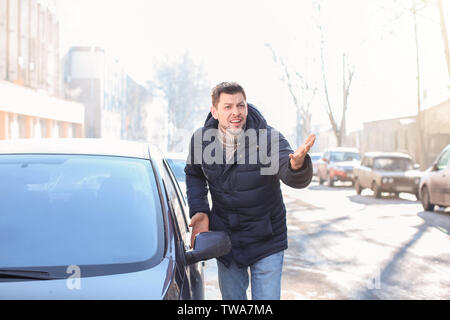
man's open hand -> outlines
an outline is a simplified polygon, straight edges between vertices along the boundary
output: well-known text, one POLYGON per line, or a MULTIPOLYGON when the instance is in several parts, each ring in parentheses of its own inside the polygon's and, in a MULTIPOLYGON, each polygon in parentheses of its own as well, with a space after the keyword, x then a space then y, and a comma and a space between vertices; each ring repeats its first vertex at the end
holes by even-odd
POLYGON ((189 227, 192 227, 191 238, 191 248, 195 247, 194 246, 195 236, 199 233, 204 232, 208 232, 209 230, 209 218, 207 214, 206 213, 198 212, 193 216, 189 225, 189 227))
POLYGON ((314 134, 311 134, 306 140, 303 145, 302 145, 296 150, 294 154, 289 154, 290 161, 291 167, 293 170, 297 170, 301 168, 303 165, 306 154, 307 154, 313 145, 315 141, 316 137, 314 134))

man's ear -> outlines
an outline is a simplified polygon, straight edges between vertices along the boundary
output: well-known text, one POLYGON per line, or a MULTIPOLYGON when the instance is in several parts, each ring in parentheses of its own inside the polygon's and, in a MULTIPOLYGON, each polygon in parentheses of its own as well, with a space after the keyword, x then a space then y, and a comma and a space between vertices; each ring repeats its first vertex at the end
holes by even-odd
POLYGON ((217 120, 218 118, 218 112, 216 107, 212 106, 211 107, 210 110, 213 117, 215 117, 213 118, 217 120))

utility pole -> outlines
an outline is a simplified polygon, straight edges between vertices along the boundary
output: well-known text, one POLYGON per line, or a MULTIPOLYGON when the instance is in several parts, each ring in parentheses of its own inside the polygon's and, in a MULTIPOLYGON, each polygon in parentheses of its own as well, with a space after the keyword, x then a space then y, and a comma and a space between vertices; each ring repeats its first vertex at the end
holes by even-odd
MULTIPOLYGON (((442 33, 444 48, 449 77, 450 79, 450 55, 448 39, 446 26, 443 8, 442 1, 443 0, 437 0, 437 5, 440 17, 441 35, 442 33)), ((448 87, 450 90, 450 84, 449 82, 448 87)))
POLYGON ((417 27, 417 21, 416 2, 417 1, 413 0, 412 13, 413 13, 414 29, 415 40, 416 50, 416 60, 417 82, 417 121, 416 119, 417 126, 417 130, 418 140, 417 138, 418 146, 417 151, 419 155, 419 162, 422 170, 426 164, 426 149, 424 143, 422 125, 421 99, 420 67, 419 58, 419 49, 417 27))

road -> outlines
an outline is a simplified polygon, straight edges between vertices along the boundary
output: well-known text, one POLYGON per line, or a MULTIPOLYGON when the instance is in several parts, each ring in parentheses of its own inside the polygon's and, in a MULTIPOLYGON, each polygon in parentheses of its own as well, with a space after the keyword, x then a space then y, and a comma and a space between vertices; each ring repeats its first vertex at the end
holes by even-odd
MULTIPOLYGON (((385 196, 381 199, 374 199, 370 190, 364 190, 360 196, 349 185, 341 184, 333 188, 320 185, 314 180, 307 189, 297 190, 283 186, 283 192, 287 211, 288 233, 288 248, 285 253, 283 270, 281 299, 450 299, 450 209, 433 212, 425 212, 420 204, 412 195, 401 193, 399 198, 385 196)), ((217 281, 216 260, 206 261, 205 275, 206 287, 205 298, 213 300, 221 299, 217 281)))

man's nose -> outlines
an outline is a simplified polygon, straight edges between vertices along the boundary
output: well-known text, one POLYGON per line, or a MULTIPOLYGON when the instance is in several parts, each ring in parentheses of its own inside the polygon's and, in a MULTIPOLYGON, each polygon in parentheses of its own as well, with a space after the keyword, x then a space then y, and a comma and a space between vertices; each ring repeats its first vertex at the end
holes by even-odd
POLYGON ((232 109, 232 115, 239 115, 240 111, 239 113, 239 108, 237 106, 233 106, 232 109))

